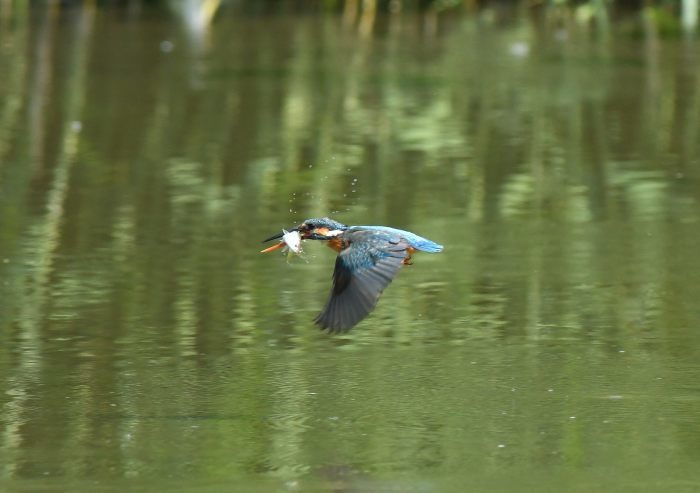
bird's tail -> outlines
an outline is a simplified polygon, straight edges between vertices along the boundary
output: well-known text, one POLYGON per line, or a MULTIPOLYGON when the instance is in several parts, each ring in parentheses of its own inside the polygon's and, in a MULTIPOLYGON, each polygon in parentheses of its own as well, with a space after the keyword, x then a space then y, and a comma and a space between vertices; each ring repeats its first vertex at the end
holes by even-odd
POLYGON ((419 243, 414 246, 418 250, 429 253, 438 253, 443 250, 443 246, 429 240, 424 241, 419 243))

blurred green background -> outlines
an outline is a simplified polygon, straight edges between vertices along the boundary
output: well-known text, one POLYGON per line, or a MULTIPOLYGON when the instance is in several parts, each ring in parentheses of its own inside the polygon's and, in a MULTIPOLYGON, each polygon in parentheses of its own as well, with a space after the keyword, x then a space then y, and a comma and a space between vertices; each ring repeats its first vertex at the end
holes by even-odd
POLYGON ((519 491, 697 491, 700 487, 700 303, 700 72, 696 1, 311 1, 31 2, 0 0, 0 483, 2 491, 519 491), (308 218, 324 214, 349 224, 384 224, 413 231, 446 245, 441 255, 418 255, 382 296, 376 312, 345 336, 322 334, 311 322, 328 295, 334 254, 318 245, 307 245, 305 260, 258 254, 263 238, 308 218))

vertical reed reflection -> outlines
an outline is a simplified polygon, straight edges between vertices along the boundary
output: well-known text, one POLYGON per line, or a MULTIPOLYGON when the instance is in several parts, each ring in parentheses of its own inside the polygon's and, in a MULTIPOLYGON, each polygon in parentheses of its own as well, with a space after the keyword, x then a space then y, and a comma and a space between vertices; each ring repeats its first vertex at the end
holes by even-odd
MULTIPOLYGON (((7 394, 13 396, 5 405, 8 412, 6 420, 7 451, 12 458, 5 471, 9 477, 36 473, 25 445, 59 438, 68 429, 51 427, 49 416, 36 415, 37 398, 39 408, 52 409, 52 404, 42 402, 36 391, 45 383, 43 379, 48 366, 46 348, 51 320, 53 287, 57 274, 57 253, 61 247, 66 203, 70 194, 70 172, 78 156, 80 140, 80 119, 84 103, 87 63, 95 11, 92 7, 81 10, 73 20, 73 28, 67 33, 59 32, 56 8, 50 7, 39 16, 36 40, 26 42, 34 48, 30 62, 32 83, 26 96, 28 115, 26 124, 28 138, 17 151, 23 158, 18 165, 33 173, 32 180, 41 181, 44 188, 36 215, 25 219, 26 229, 11 239, 19 241, 21 251, 8 250, 3 262, 22 265, 11 269, 19 275, 9 280, 19 298, 15 318, 8 327, 16 326, 17 339, 9 350, 17 354, 17 361, 8 382, 7 394), (54 59, 53 44, 56 40, 65 49, 59 60, 54 59), (61 85, 52 81, 58 74, 67 74, 61 85), (46 107, 61 110, 54 113, 46 111, 46 107), (46 418, 46 427, 40 424, 46 418)), ((37 184, 24 181, 25 193, 37 184)))

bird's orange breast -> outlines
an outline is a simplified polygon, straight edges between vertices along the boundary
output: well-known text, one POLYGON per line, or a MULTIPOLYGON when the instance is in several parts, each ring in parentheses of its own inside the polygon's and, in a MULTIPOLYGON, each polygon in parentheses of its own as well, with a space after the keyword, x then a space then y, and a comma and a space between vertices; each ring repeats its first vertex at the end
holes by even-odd
POLYGON ((327 241, 327 245, 331 248, 337 252, 341 252, 345 248, 345 244, 342 239, 338 238, 334 238, 327 241))

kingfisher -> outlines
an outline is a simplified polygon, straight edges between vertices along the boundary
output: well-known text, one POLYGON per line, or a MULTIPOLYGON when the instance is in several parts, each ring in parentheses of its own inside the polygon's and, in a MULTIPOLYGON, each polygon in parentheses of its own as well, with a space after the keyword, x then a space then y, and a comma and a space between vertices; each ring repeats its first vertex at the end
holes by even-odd
MULTIPOLYGON (((302 239, 323 241, 338 253, 332 277, 332 286, 329 298, 321 312, 313 321, 322 329, 331 332, 346 332, 366 317, 375 307, 380 295, 404 265, 412 265, 413 254, 417 251, 432 253, 437 253, 443 251, 443 246, 411 232, 384 226, 348 226, 327 217, 307 219, 299 225, 267 238, 263 242, 279 239, 292 232, 298 232, 302 239)), ((279 244, 261 251, 267 252, 286 246, 283 240, 279 244)))

